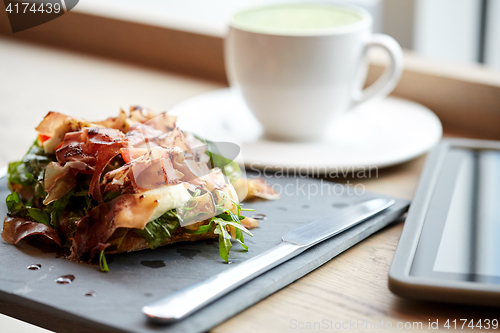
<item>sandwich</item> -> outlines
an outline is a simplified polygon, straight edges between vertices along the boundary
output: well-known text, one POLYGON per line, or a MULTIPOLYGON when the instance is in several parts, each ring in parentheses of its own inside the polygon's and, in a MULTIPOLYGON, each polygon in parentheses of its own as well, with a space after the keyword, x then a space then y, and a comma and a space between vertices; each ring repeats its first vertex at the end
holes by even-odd
POLYGON ((246 250, 244 235, 253 236, 249 230, 258 226, 258 220, 243 216, 244 209, 240 202, 245 198, 277 199, 279 195, 261 179, 244 179, 237 163, 219 153, 215 143, 206 141, 178 128, 175 117, 164 113, 158 114, 139 107, 132 107, 127 115, 122 109, 119 115, 102 121, 91 122, 50 111, 36 128, 38 136, 22 160, 10 163, 8 167, 8 186, 11 191, 6 200, 8 212, 3 225, 2 238, 13 245, 27 237, 34 237, 69 250, 67 259, 82 262, 100 261, 101 270, 108 271, 105 254, 135 251, 180 242, 219 238, 219 256, 227 262, 233 240, 246 250))

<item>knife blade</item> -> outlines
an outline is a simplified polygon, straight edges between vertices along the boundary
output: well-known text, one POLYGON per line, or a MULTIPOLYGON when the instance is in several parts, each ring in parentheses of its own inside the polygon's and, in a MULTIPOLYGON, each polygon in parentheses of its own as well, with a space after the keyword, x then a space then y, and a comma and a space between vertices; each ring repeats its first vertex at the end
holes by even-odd
POLYGON ((231 291, 237 287, 301 253, 311 247, 360 223, 383 211, 393 205, 396 201, 387 199, 373 199, 356 204, 340 211, 336 216, 320 219, 293 230, 284 235, 280 244, 265 252, 205 280, 146 305, 142 308, 142 312, 152 321, 158 323, 171 323, 182 319, 231 291))

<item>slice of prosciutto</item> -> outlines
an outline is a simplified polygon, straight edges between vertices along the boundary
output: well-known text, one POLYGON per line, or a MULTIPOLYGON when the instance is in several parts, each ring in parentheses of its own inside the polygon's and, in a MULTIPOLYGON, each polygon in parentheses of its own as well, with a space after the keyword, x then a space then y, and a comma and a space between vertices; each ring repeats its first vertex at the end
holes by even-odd
POLYGON ((168 210, 172 209, 176 205, 181 205, 190 199, 190 195, 184 188, 182 184, 175 186, 175 192, 182 194, 171 197, 172 191, 171 187, 160 190, 153 190, 135 194, 124 194, 109 202, 100 204, 99 206, 93 208, 88 215, 76 222, 77 228, 73 238, 70 259, 79 260, 86 254, 90 254, 90 260, 96 254, 106 248, 108 240, 118 228, 143 229, 149 221, 158 217, 168 210), (167 203, 171 206, 164 207, 166 201, 172 201, 167 203))
MULTIPOLYGON (((67 133, 64 140, 56 151, 56 157, 61 166, 65 166, 65 164, 78 161, 78 165, 85 165, 87 170, 91 170, 92 176, 89 188, 89 194, 96 200, 101 203, 102 199, 99 184, 101 176, 107 164, 120 153, 120 149, 126 144, 124 140, 125 136, 121 131, 115 129, 94 127, 90 128, 84 128, 82 131, 67 133)), ((82 169, 76 169, 80 172, 85 173, 82 169)))
POLYGON ((42 238, 50 242, 56 243, 60 246, 62 246, 61 241, 58 235, 55 230, 41 223, 29 221, 29 220, 19 217, 15 217, 7 216, 4 221, 4 224, 2 233, 2 237, 5 241, 15 245, 21 240, 27 237, 32 236, 37 236, 42 238))

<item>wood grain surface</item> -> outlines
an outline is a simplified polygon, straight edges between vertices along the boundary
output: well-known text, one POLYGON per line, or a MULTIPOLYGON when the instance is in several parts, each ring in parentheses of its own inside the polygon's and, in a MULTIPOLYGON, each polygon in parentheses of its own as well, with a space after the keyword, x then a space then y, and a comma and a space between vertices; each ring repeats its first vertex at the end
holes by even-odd
POLYGON ((29 29, 13 34, 8 24, 7 15, 4 10, 0 10, 0 35, 12 38, 95 55, 115 60, 138 64, 152 68, 202 77, 226 83, 223 55, 223 42, 221 38, 161 27, 153 25, 127 21, 72 11, 47 24, 40 25, 35 29, 29 29))
POLYGON ((429 321, 434 322, 438 321, 441 330, 448 331, 443 326, 447 320, 474 319, 475 323, 478 319, 499 318, 499 309, 452 305, 404 300, 390 293, 387 287, 387 277, 390 264, 404 224, 399 224, 383 230, 304 277, 216 328, 214 332, 232 332, 236 331, 251 332, 279 332, 312 331, 305 328, 309 322, 319 330, 332 331, 355 331, 363 332, 394 331, 399 323, 410 325, 402 331, 436 331, 429 329, 429 321), (335 329, 336 323, 349 323, 346 329, 335 329), (300 323, 304 324, 304 330, 299 328, 300 323), (360 324, 353 326, 353 322, 360 324))
MULTIPOLYGON (((159 110, 166 110, 182 99, 225 86, 217 81, 208 81, 101 59, 0 38, 0 72, 2 76, 0 83, 0 137, 3 143, 0 147, 0 166, 4 166, 8 161, 20 158, 34 138, 33 129, 47 111, 52 110, 96 119, 117 114, 119 105, 125 107, 131 104, 144 104, 159 110)), ((440 330, 447 331, 442 325, 449 319, 500 319, 498 309, 410 301, 391 294, 387 287, 387 274, 403 225, 399 224, 385 229, 324 265, 320 268, 214 329, 217 332, 264 332, 303 331, 300 323, 341 323, 360 320, 373 326, 358 326, 359 331, 374 331, 373 325, 390 322, 396 327, 397 323, 423 322, 422 330, 414 327, 417 331, 435 331, 428 328, 429 321, 439 320, 440 330)), ((342 179, 364 184, 368 190, 410 199, 415 191, 425 157, 404 164, 381 170, 376 178, 364 180, 342 179)), ((347 329, 322 329, 330 331, 350 331, 352 325, 347 329)), ((23 309, 10 309, 7 315, 23 309)), ((0 319, 0 326, 5 317, 0 319)))
MULTIPOLYGON (((426 59, 409 52, 405 52, 405 69, 401 79, 392 95, 418 102, 433 110, 442 122, 444 130, 478 138, 500 140, 500 72, 478 64, 459 64, 442 60, 426 59)), ((387 59, 379 52, 373 52, 371 58, 371 66, 367 81, 368 85, 382 73, 387 64, 387 59)))

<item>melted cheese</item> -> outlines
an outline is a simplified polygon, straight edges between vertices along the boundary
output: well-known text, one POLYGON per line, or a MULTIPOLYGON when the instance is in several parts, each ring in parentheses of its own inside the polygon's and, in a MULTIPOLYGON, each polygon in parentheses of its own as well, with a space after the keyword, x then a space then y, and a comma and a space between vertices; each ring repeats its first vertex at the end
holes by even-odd
POLYGON ((159 202, 154 212, 150 218, 148 222, 156 219, 168 211, 183 206, 191 197, 190 193, 186 189, 183 184, 165 186, 144 192, 143 191, 142 195, 148 196, 150 195, 156 197, 159 202))
POLYGON ((192 197, 185 188, 183 184, 166 186, 144 192, 135 194, 125 194, 118 197, 112 202, 114 218, 114 224, 116 228, 122 227, 129 228, 144 229, 147 223, 159 217, 169 210, 179 207, 186 203, 192 197))

